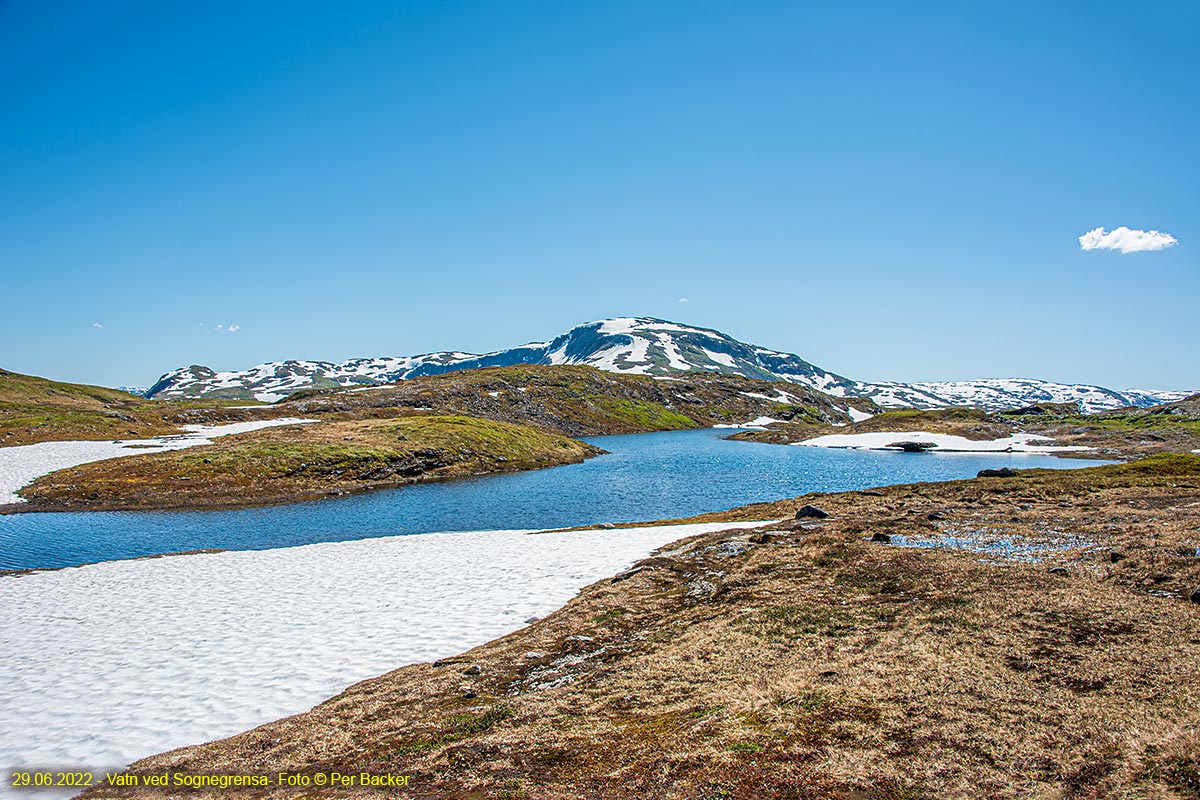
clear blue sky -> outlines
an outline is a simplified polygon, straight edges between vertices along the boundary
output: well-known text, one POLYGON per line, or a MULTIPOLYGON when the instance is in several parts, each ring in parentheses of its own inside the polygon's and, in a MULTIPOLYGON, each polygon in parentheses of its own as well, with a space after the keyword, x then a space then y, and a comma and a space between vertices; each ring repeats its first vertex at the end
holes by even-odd
POLYGON ((1200 91, 1200 4, 673 2, 56 2, 0 0, 0 366, 59 379, 146 385, 167 369, 195 362, 225 370, 288 357, 336 360, 447 349, 485 351, 552 336, 575 324, 608 316, 653 315, 716 328, 855 378, 912 380, 1018 376, 1156 388, 1200 387, 1200 91), (1077 236, 1100 226, 1165 230, 1180 244, 1157 252, 1081 251, 1077 236))

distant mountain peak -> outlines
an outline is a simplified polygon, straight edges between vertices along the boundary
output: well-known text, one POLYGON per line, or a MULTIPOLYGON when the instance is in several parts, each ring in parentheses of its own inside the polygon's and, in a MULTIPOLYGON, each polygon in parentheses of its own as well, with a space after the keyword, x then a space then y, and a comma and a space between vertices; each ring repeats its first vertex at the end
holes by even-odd
POLYGON ((856 381, 822 369, 796 355, 742 342, 720 331, 652 317, 617 317, 580 324, 548 342, 535 342, 482 355, 453 351, 410 356, 351 359, 340 363, 298 360, 271 362, 240 371, 219 372, 196 364, 164 374, 145 394, 153 398, 226 397, 275 401, 302 389, 353 389, 459 370, 523 364, 563 364, 586 365, 612 372, 664 377, 685 372, 709 372, 801 384, 837 397, 865 396, 886 407, 939 407, 964 404, 989 409, 1009 408, 1040 402, 1072 402, 1089 412, 1130 405, 1147 406, 1183 398, 1189 393, 1136 390, 1116 391, 1096 386, 1072 385, 1029 379, 990 379, 958 382, 878 383, 856 381))

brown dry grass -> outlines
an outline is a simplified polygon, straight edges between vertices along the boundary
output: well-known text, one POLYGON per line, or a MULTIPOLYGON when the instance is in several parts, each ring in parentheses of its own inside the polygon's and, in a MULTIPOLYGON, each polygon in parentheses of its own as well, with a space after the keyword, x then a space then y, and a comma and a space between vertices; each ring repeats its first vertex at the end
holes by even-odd
MULTIPOLYGON (((715 532, 666 547, 623 580, 598 582, 552 616, 444 663, 413 665, 352 687, 313 710, 216 743, 168 753, 134 764, 133 772, 370 771, 412 774, 410 797, 433 798, 921 798, 1197 798, 1200 794, 1200 609, 1183 596, 1200 580, 1200 457, 1178 456, 1075 472, 1033 471, 1014 478, 891 487, 879 494, 813 495, 711 516, 729 519, 789 515, 802 503, 818 503, 833 515, 823 522, 786 522, 753 532, 715 532), (984 531, 979 540, 1028 537, 1036 544, 1069 542, 1036 563, 933 547, 901 547, 868 541, 873 533, 942 542, 967 530, 984 531), (463 698, 464 683, 479 696, 463 698)), ((138 796, 136 791, 97 790, 89 796, 138 796)), ((374 791, 353 790, 343 796, 377 796, 374 791)), ((300 796, 275 789, 268 796, 300 796)))

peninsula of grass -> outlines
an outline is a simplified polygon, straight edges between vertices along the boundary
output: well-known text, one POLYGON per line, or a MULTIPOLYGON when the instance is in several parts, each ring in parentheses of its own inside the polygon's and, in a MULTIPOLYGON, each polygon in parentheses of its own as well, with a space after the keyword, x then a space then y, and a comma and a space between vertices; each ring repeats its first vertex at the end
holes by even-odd
POLYGON ((52 473, 23 488, 19 494, 30 502, 21 511, 210 508, 278 503, 369 489, 392 487, 419 481, 531 469, 580 462, 603 451, 579 441, 524 426, 460 416, 411 416, 386 420, 333 421, 268 429, 223 438, 208 446, 96 462, 52 473))

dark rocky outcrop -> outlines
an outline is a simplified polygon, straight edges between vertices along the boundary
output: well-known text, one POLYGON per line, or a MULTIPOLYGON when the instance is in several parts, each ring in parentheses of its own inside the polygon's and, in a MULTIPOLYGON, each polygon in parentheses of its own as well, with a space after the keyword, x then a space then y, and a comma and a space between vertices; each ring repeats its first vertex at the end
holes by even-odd
POLYGON ((1017 470, 1007 467, 1001 467, 1003 468, 991 469, 992 468, 980 470, 977 474, 977 478, 1000 478, 1013 477, 1017 475, 1017 470))
POLYGON ((797 510, 795 516, 796 519, 814 518, 815 519, 824 519, 829 517, 829 513, 818 507, 806 504, 797 510))

